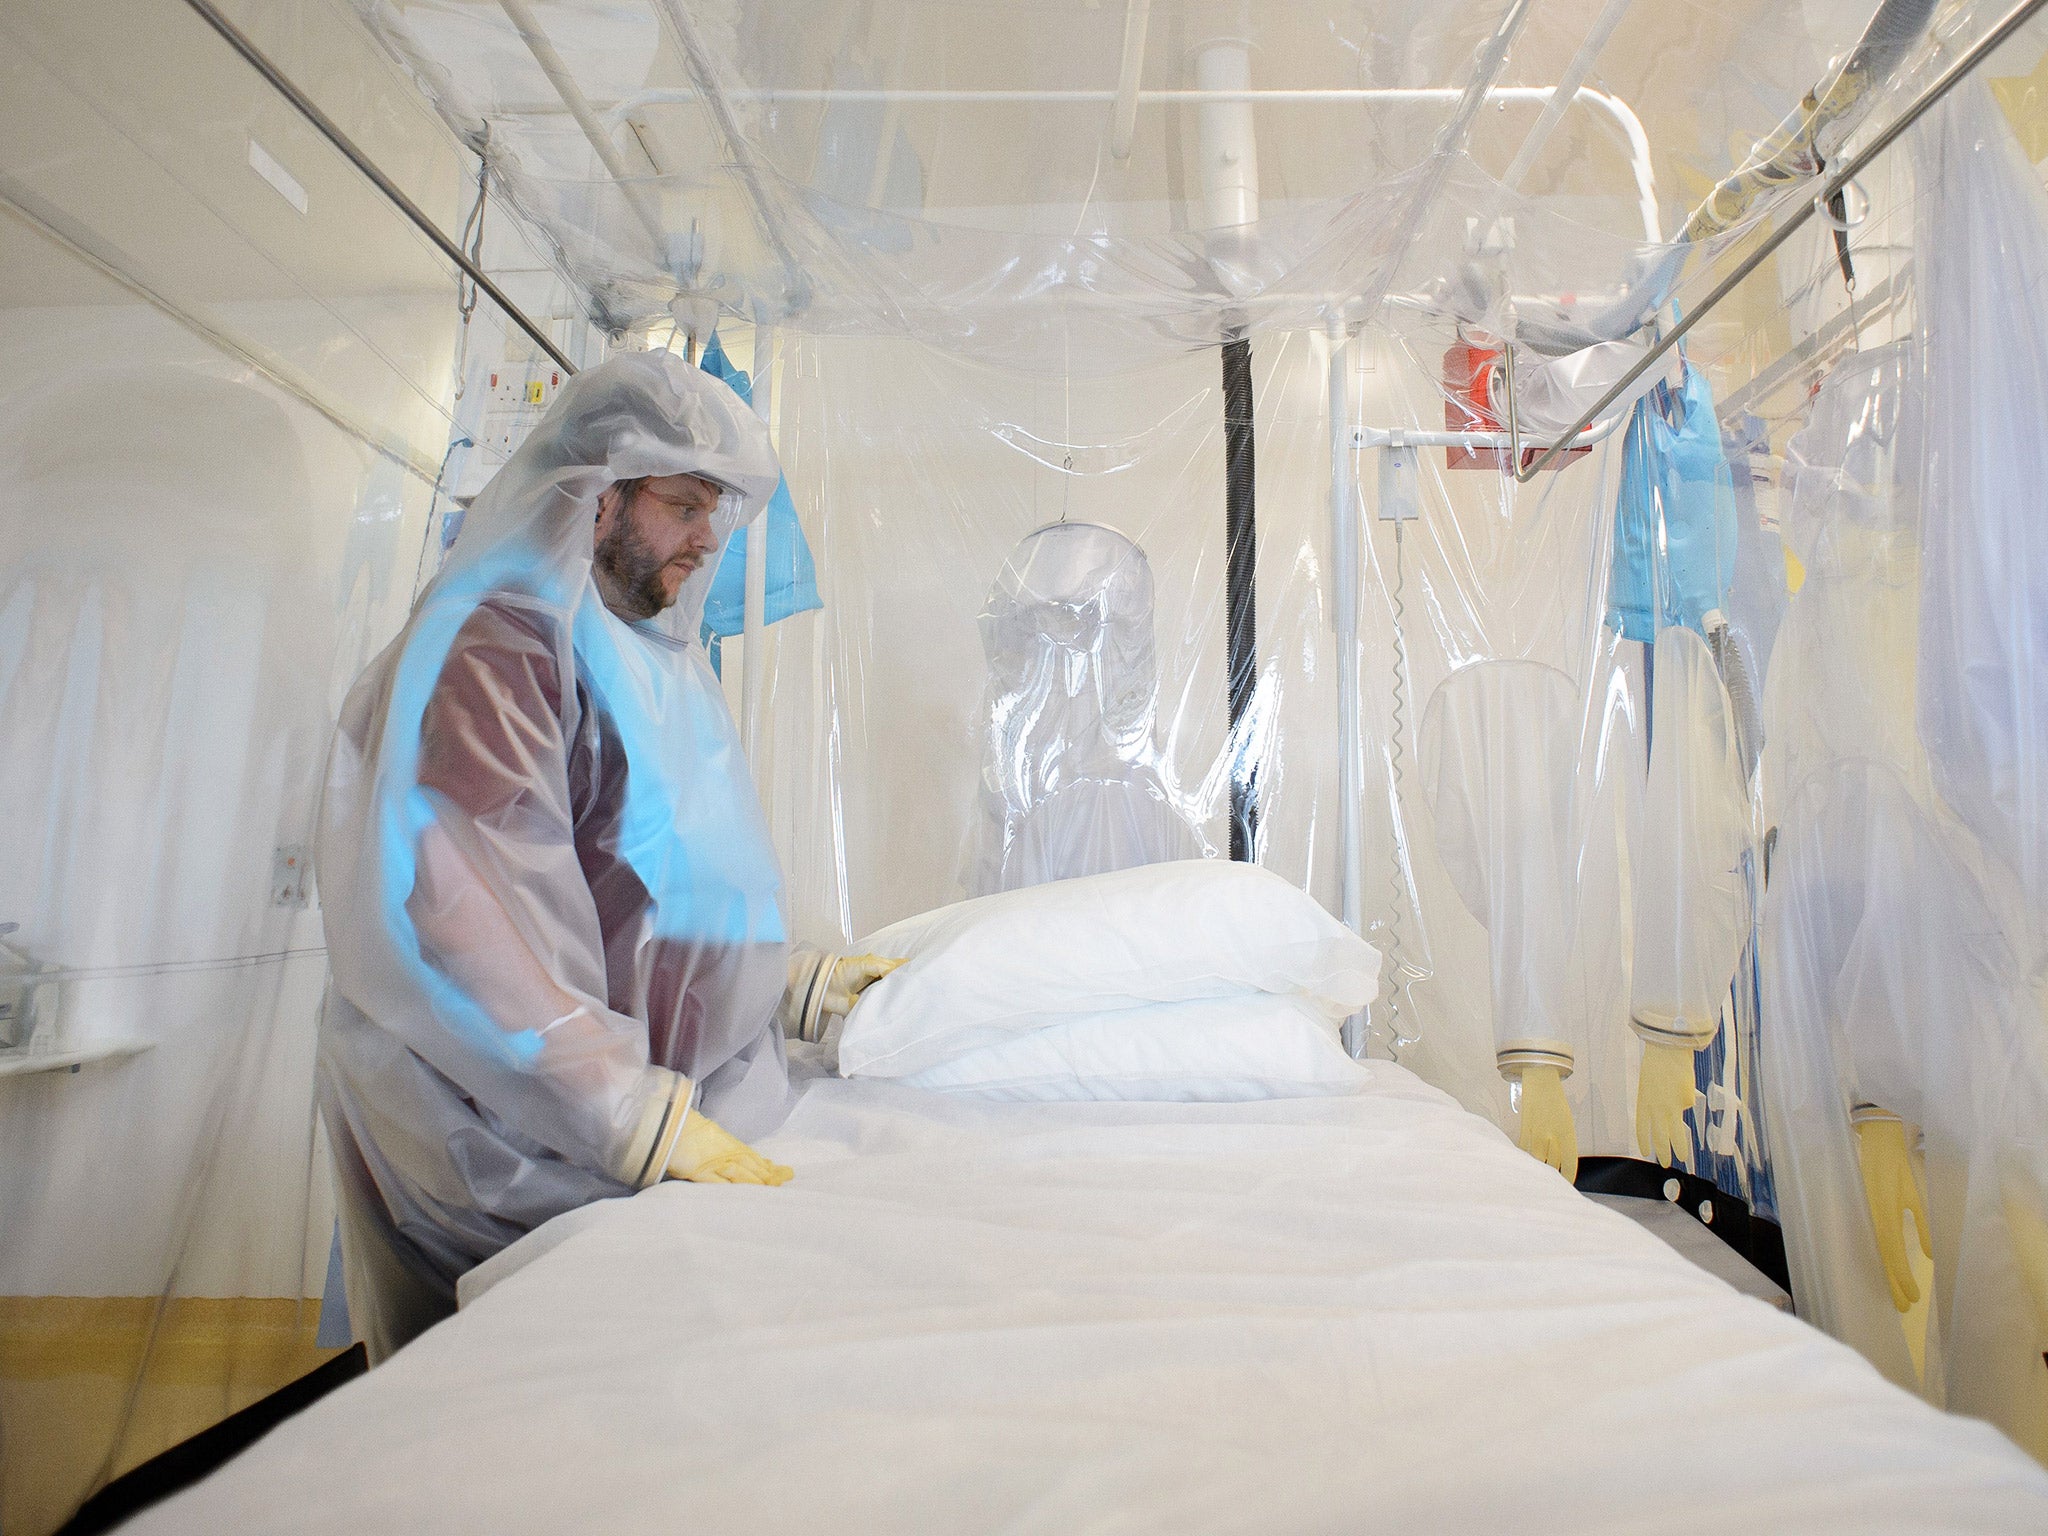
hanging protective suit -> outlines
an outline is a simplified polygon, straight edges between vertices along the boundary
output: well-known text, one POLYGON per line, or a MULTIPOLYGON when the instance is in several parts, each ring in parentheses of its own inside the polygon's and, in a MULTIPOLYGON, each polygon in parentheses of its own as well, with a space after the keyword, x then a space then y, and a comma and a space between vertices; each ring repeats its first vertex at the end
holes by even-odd
POLYGON ((663 353, 624 355, 571 379, 546 417, 477 499, 444 569, 345 702, 330 764, 318 851, 333 977, 323 1022, 318 1083, 340 1187, 351 1312, 361 1334, 381 1356, 451 1309, 457 1276, 557 1213, 654 1182, 692 1104, 746 1138, 770 1131, 786 1113, 787 1077, 777 1013, 788 980, 779 870, 724 698, 696 636, 716 557, 704 561, 659 618, 631 625, 607 610, 591 577, 598 495, 619 480, 695 474, 721 488, 712 528, 720 545, 780 477, 764 428, 725 385, 663 353))
MULTIPOLYGON (((1748 872, 1744 857, 1752 839, 1750 802, 1738 755, 1733 710, 1706 642, 1689 629, 1673 626, 1660 631, 1656 641, 1649 774, 1633 860, 1634 938, 1630 1016, 1645 1049, 1638 1100, 1638 1145, 1643 1154, 1668 1166, 1673 1157, 1691 1167, 1691 1138, 1681 1120, 1694 1101, 1695 1054, 1710 1047, 1719 1031, 1733 977, 1750 931, 1748 872)), ((1737 1083, 1723 1083, 1722 1118, 1739 1117, 1741 1052, 1737 1051, 1737 1083)), ((1734 1127, 1715 1122, 1724 1148, 1732 1153, 1734 1127)), ((1706 1135, 1711 1127, 1696 1115, 1695 1130, 1706 1135)))
POLYGON ((2040 504, 2048 468, 2048 193, 1986 85, 1973 79, 1958 89, 1915 135, 1917 299, 1926 336, 1927 444, 1919 646, 1918 725, 1941 797, 2020 881, 2032 915, 2026 965, 2037 969, 2048 954, 2048 528, 2040 504))
POLYGON ((1802 645, 1771 689, 1786 741, 1771 746, 1785 800, 1766 914, 1765 976, 1773 1145, 1789 1262, 1803 1313, 1939 1404, 1990 1419, 2040 1458, 2048 1455, 2048 1060, 2039 997, 2027 977, 2039 965, 2044 851, 2041 593, 2048 591, 2036 506, 2048 342, 2030 303, 2048 279, 2039 254, 2048 219, 2040 188, 1983 87, 1967 82, 1916 135, 1916 257, 1922 336, 1843 364, 1826 384, 1797 447, 1791 537, 1812 573, 1791 608, 1802 645), (1900 1315, 1917 1297, 1902 1209, 1914 1206, 1934 1290, 1920 1370, 1900 1315), (1925 1144, 1926 1196, 1916 1198, 1908 1148, 1914 1127, 1925 1144), (1935 812, 1937 793, 1969 830, 1935 812))
POLYGON ((1635 923, 1631 1015, 1639 1034, 1699 1048, 1713 1037, 1748 926, 1748 899, 1741 858, 1750 841, 1750 806, 1737 756, 1732 711, 1706 643, 1688 629, 1665 629, 1657 639, 1649 777, 1634 865, 1635 923))
POLYGON ((1026 536, 1004 563, 980 620, 988 670, 980 824, 963 883, 974 896, 1147 864, 1203 856, 1208 850, 1186 815, 1153 739, 1158 688, 1151 569, 1142 550, 1121 534, 1101 525, 1061 522, 1026 536))
POLYGON ((1578 1158, 1576 1131, 1559 1086, 1585 1052, 1583 991, 1572 964, 1577 911, 1573 825, 1581 714, 1578 693, 1565 673, 1533 661, 1494 661, 1457 670, 1431 695, 1421 729, 1422 778, 1434 823, 1437 850, 1466 909, 1487 930, 1497 1067, 1519 1087, 1520 1145, 1572 1178, 1578 1158))
MULTIPOLYGON (((2048 1460, 2048 1126, 2048 1034, 1983 886, 1967 869, 1967 849, 1915 801, 1894 769, 1869 761, 1841 761, 1809 776, 1792 800, 1779 840, 1765 906, 1764 1049, 1778 1205, 1801 1315, 1858 1348, 1892 1379, 1949 1409, 1989 1419, 2036 1456, 2048 1460), (1898 1116, 1925 1136, 1927 1244, 1933 1260, 1934 1306, 1920 1384, 1875 1232, 1851 1117, 1898 1116)), ((1887 1238, 1898 1240, 1896 1206, 1887 1238)))
POLYGON ((1918 554, 1925 398, 1916 342, 1910 339, 1846 357, 1822 381, 1803 428, 1788 444, 1782 486, 1785 541, 1806 571, 1782 623, 1765 692, 1766 744, 1764 782, 1769 814, 1779 818, 1807 775, 1845 757, 1865 758, 1890 764, 1919 792, 1926 783, 1925 758, 1914 733, 1918 554))

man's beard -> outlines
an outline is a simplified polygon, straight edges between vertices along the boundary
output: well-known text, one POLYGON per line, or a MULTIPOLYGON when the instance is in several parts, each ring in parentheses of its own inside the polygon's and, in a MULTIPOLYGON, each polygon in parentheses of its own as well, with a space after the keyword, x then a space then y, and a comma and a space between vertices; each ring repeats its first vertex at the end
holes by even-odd
POLYGON ((594 575, 605 604, 622 618, 635 622, 654 618, 672 604, 663 581, 665 564, 638 534, 630 519, 621 515, 593 551, 594 575))

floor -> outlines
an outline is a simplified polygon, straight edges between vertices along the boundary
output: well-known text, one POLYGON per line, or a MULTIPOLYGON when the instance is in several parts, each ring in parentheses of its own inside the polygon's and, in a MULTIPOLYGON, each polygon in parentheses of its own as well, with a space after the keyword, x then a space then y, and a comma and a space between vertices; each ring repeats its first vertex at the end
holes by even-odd
POLYGON ((0 1536, 49 1536, 93 1488, 310 1371, 338 1352, 315 1346, 320 1306, 317 1299, 0 1297, 0 1536))

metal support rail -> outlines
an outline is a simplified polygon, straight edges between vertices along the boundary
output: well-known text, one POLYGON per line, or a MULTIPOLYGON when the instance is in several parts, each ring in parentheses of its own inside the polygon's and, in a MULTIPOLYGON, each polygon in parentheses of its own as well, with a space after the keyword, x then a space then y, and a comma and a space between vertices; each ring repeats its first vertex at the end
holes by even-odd
POLYGON ((1511 445, 1516 452, 1511 470, 1517 483, 1526 484, 1564 453, 1580 445, 1579 434, 1619 399, 1696 325, 1809 220, 1992 53, 2047 4, 2048 0, 2021 0, 2005 17, 1962 53, 1871 142, 1839 166, 1812 200, 1795 209, 1762 243, 1630 368, 1558 441, 1547 446, 1526 468, 1521 463, 1523 450, 1513 408, 1513 345, 1504 341, 1510 381, 1508 393, 1511 445))
POLYGON ((473 260, 369 158, 365 152, 209 0, 185 0, 189 7, 230 45, 443 254, 461 270, 483 293, 566 373, 572 375, 579 371, 565 353, 517 306, 473 260))

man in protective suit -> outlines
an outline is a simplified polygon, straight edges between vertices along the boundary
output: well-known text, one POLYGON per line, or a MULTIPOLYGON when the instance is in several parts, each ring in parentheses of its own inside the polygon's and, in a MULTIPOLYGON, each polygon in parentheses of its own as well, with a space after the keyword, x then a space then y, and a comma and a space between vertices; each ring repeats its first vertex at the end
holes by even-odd
POLYGON ((458 1276, 556 1214, 663 1179, 778 1185, 792 1174, 739 1140, 771 1132, 789 1108, 783 1029, 815 1032, 824 1013, 842 1012, 890 963, 789 948, 782 921, 780 872, 722 691, 695 636, 720 552, 734 529, 775 490, 780 472, 762 425, 725 385, 663 352, 625 355, 574 377, 526 442, 476 500, 450 558, 399 635, 349 693, 331 759, 318 845, 333 979, 322 1023, 318 1095, 335 1156, 351 1321, 379 1359, 452 1311, 458 1276))

